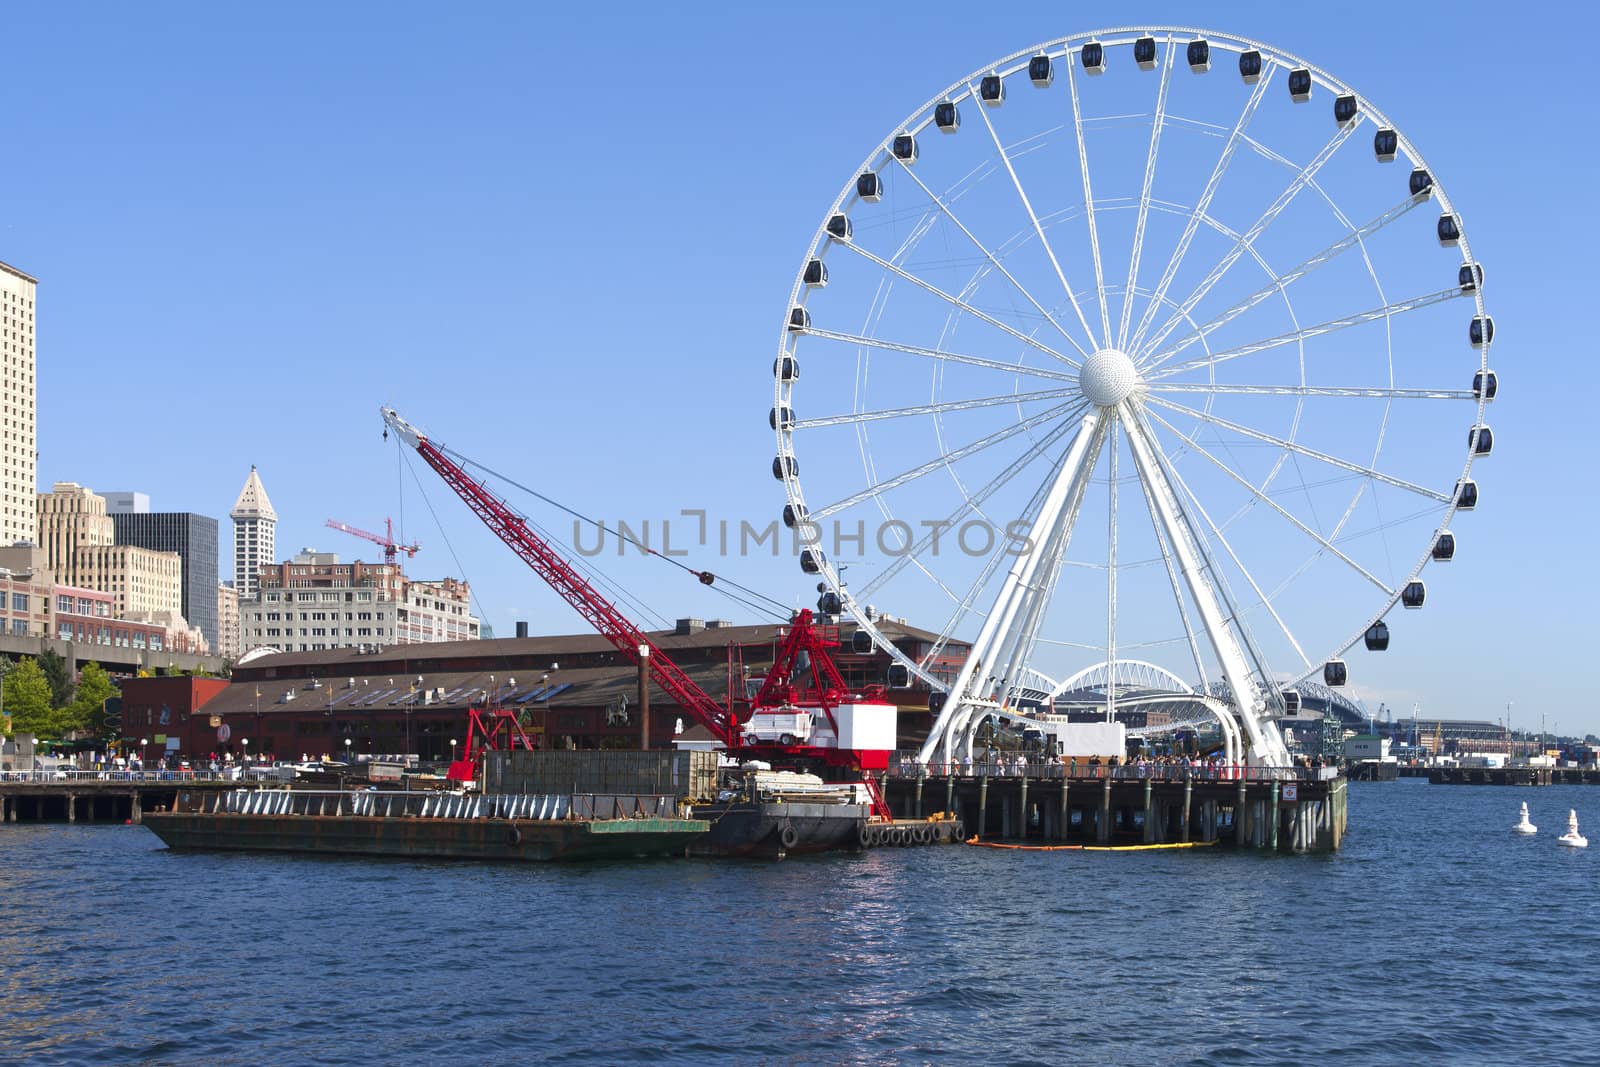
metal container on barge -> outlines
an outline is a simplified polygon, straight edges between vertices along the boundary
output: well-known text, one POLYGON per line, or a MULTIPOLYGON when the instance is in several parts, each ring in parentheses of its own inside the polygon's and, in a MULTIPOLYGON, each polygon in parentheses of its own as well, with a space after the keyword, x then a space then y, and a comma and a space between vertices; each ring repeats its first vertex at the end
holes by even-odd
POLYGON ((598 792, 625 791, 673 793, 687 800, 686 814, 709 823, 709 830, 689 843, 688 855, 700 857, 774 857, 859 848, 872 806, 861 783, 828 783, 813 775, 773 770, 765 764, 749 762, 739 766, 725 766, 717 753, 701 751, 514 751, 485 753, 484 788, 490 792, 540 792, 563 788, 598 792))

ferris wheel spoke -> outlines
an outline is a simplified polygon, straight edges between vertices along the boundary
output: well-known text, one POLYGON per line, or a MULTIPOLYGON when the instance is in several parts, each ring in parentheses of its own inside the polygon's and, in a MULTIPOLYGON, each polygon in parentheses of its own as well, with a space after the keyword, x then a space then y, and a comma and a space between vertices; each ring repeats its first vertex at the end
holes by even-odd
POLYGON ((1029 335, 1021 332, 903 268, 871 252, 854 242, 844 242, 843 246, 898 277, 920 288, 939 299, 998 329, 1022 343, 1073 367, 1078 366, 1073 361, 1029 335))
POLYGON ((1309 668, 1312 664, 1299 642, 1280 615, 1269 596, 1265 593, 1225 535, 1219 525, 1212 519, 1198 495, 1190 488, 1179 473, 1163 454, 1161 458, 1168 478, 1179 487, 1198 513, 1211 533, 1220 544, 1302 661, 1309 668))
POLYGON ((809 327, 801 331, 808 336, 854 345, 896 352, 998 371, 1010 375, 1023 375, 1051 380, 1075 383, 1078 379, 1075 374, 956 353, 879 338, 809 327))
POLYGON ((1464 295, 1459 288, 1452 287, 1289 331, 1245 345, 1210 353, 1203 357, 1181 363, 1156 362, 1141 366, 1141 373, 1147 381, 1155 381, 1190 370, 1205 369, 1251 354, 1306 340, 1348 328, 1444 302, 1464 295))
POLYGON ((941 522, 924 523, 930 530, 909 549, 864 586, 856 598, 863 600, 872 597, 907 566, 916 563, 921 570, 920 557, 967 514, 975 511, 1070 430, 1072 418, 1087 405, 1080 403, 1067 411, 1060 424, 1053 428, 971 497, 966 499, 941 522))
POLYGON ((1166 122, 1166 107, 1175 52, 1170 35, 1167 40, 1166 61, 1164 65, 1158 90, 1130 258, 1128 277, 1123 297, 1116 346, 1122 348, 1127 341, 1147 221, 1152 198, 1151 194, 1161 136, 1166 122))
MULTIPOLYGON (((932 191, 906 162, 895 157, 902 171, 917 185, 941 211, 950 222, 966 236, 985 258, 1033 307, 1058 333, 1082 355, 1088 354, 1083 347, 1038 300, 1033 293, 1021 284, 1003 265, 998 257, 977 237, 967 227, 943 199, 932 191)), ((1063 360, 1076 368, 1077 362, 1062 356, 1063 360)))
POLYGON ((1185 222, 1184 229, 1140 319, 1128 348, 1136 349, 1142 336, 1160 309, 1193 240, 1241 141, 1242 136, 1259 106, 1276 70, 1276 63, 1267 65, 1229 134, 1201 194, 1185 222))
MULTIPOLYGON (((1075 74, 1076 62, 1069 56, 1066 67, 1082 181, 1098 303, 1100 314, 1104 347, 1111 347, 1111 331, 1093 195, 1077 86, 1075 74)), ((1168 61, 1170 67, 1171 41, 1168 37, 1168 61)))
MULTIPOLYGON (((1008 540, 991 554, 963 597, 959 601, 943 628, 939 631, 940 635, 919 663, 925 668, 937 658, 966 617, 973 609, 982 590, 986 588, 1001 564, 1010 552, 1010 545, 1008 540)), ((1051 473, 1040 483, 1023 514, 1031 519, 1041 507, 1054 475, 1053 466, 1051 473)), ((1054 433, 1053 439, 1057 440, 1070 427, 1064 422, 1054 433)))
POLYGON ((1445 390, 1279 385, 1243 385, 1216 383, 1182 383, 1159 380, 1146 387, 1153 393, 1177 393, 1271 395, 1306 397, 1343 397, 1368 398, 1392 400, 1401 399, 1474 400, 1474 394, 1469 390, 1445 390))
POLYGON ((1369 237, 1424 202, 1418 197, 1409 198, 1324 248, 1205 323, 1185 334, 1175 344, 1148 358, 1149 365, 1158 365, 1237 317, 1350 248, 1362 243, 1369 237))
MULTIPOLYGON (((1078 302, 1072 286, 1068 281, 1038 217, 1016 171, 1011 158, 987 113, 987 109, 980 106, 977 110, 985 125, 1031 223, 1035 233, 1055 272, 1069 302, 1083 327, 1092 347, 1095 345, 1095 333, 1078 302)), ((978 99, 975 92, 973 98, 978 99)))
POLYGON ((957 401, 948 401, 891 409, 883 409, 798 420, 792 424, 795 431, 847 424, 855 424, 904 417, 943 413, 1016 403, 1023 403, 1064 398, 1079 395, 1076 386, 1025 393, 1014 393, 957 401))
POLYGON ((1450 494, 1440 492, 1394 477, 1376 469, 1330 455, 1289 440, 1241 425, 1216 415, 1154 396, 1147 396, 1146 401, 1189 417, 1196 418, 1241 435, 1364 477, 1370 478, 1399 489, 1443 503, 1449 503, 1452 498, 1450 494))
POLYGON ((926 475, 931 472, 983 451, 1033 427, 1059 417, 1072 405, 1068 403, 1053 407, 902 472, 825 507, 815 510, 811 516, 812 521, 818 521, 926 475))
POLYGON ((1318 544, 1326 551, 1343 562, 1389 597, 1393 597, 1395 592, 1365 568, 1281 505, 1269 495, 1258 489, 1255 485, 1156 412, 1150 411, 1150 415, 1194 451, 1206 459, 1292 525, 1318 544))
MULTIPOLYGON (((1340 128, 1308 163, 1304 165, 1278 197, 1213 267, 1180 306, 1151 337, 1145 348, 1156 348, 1227 273, 1240 257, 1280 215, 1334 155, 1361 123, 1359 116, 1354 122, 1340 128)), ((1135 337, 1134 346, 1140 345, 1140 337, 1135 337)))

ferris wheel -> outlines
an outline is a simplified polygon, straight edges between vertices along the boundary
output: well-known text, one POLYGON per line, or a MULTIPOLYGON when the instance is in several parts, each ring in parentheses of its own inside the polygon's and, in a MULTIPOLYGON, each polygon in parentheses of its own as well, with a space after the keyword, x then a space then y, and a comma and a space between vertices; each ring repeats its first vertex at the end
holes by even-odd
POLYGON ((825 213, 794 282, 773 370, 774 476, 783 484, 802 569, 819 577, 820 609, 850 615, 894 659, 890 683, 918 680, 935 692, 936 719, 921 757, 955 751, 987 717, 1028 719, 1051 680, 1132 659, 1191 678, 1198 692, 1224 683, 1252 760, 1277 764, 1287 757, 1270 715, 1297 706, 1296 680, 1344 686, 1364 655, 1381 653, 1407 632, 1393 610, 1424 607, 1424 569, 1455 557, 1452 517, 1478 504, 1471 466, 1494 445, 1485 414, 1498 389, 1488 358, 1495 331, 1461 216, 1413 143, 1373 103, 1319 67, 1255 41, 1189 27, 1109 29, 1047 42, 982 67, 933 96, 876 144, 825 213), (913 618, 936 636, 914 657, 894 647, 877 627, 884 612, 913 618))

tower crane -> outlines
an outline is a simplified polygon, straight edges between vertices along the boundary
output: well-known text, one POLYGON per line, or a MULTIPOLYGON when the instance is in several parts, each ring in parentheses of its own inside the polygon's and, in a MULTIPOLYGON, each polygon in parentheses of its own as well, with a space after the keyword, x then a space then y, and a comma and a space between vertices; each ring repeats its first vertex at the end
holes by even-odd
POLYGON ((689 716, 725 744, 729 752, 775 757, 864 771, 885 769, 896 742, 896 706, 885 699, 882 687, 867 687, 857 694, 848 689, 829 652, 839 646, 837 628, 815 625, 809 608, 792 617, 769 672, 754 702, 741 706, 732 701, 726 706, 713 698, 513 510, 465 471, 449 454, 391 408, 380 409, 385 423, 401 442, 414 449, 484 523, 630 663, 644 663, 655 683, 689 716))
POLYGON ((385 518, 386 531, 384 535, 375 534, 332 519, 326 521, 325 526, 370 541, 383 547, 385 563, 391 565, 395 564, 397 552, 402 551, 407 553, 408 558, 414 558, 421 545, 414 543, 408 545, 399 543, 394 539, 392 518, 385 518))

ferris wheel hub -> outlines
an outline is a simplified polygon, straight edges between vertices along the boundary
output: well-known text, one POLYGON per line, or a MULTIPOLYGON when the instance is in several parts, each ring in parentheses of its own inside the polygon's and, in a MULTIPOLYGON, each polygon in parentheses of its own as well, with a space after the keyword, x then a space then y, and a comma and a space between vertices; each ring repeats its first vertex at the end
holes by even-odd
POLYGON ((1085 398, 1098 407, 1114 407, 1129 396, 1141 382, 1130 356, 1118 349, 1106 348, 1095 352, 1083 363, 1079 377, 1079 388, 1085 398))

